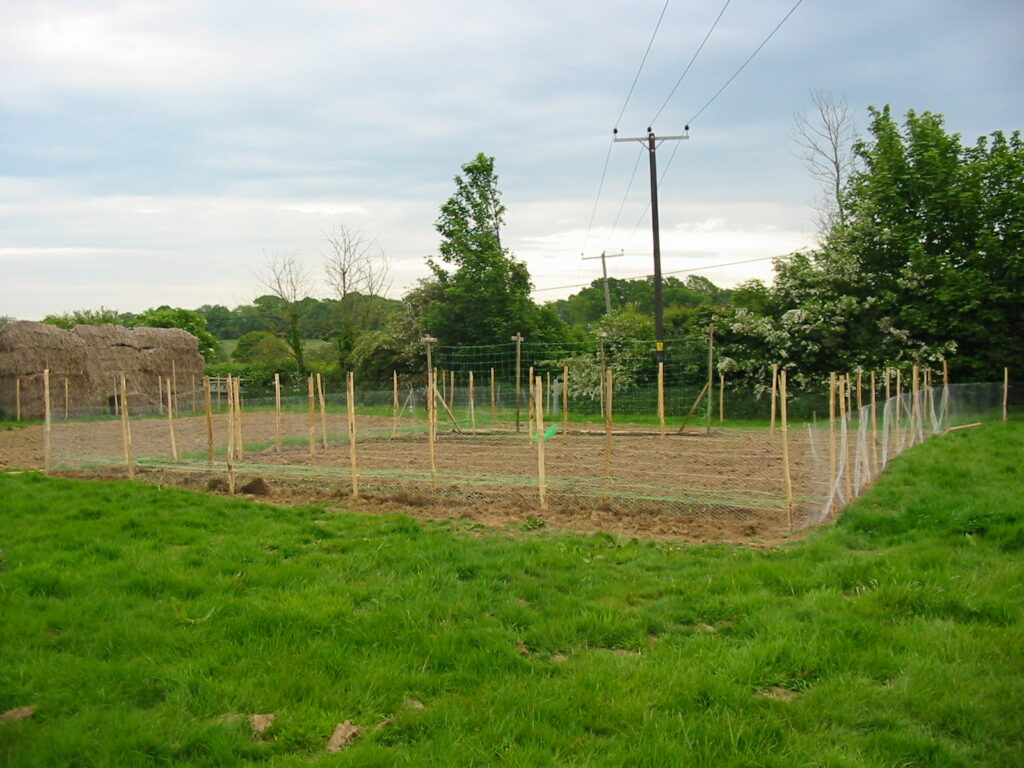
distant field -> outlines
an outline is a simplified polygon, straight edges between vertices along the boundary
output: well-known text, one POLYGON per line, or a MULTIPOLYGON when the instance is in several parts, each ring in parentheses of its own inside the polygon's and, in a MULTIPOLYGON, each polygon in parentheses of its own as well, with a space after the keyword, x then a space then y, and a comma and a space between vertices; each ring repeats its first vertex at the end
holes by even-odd
POLYGON ((604 534, 566 536, 535 520, 500 532, 456 521, 421 523, 400 515, 359 515, 337 507, 283 507, 137 484, 48 479, 36 473, 0 474, 0 616, 0 764, 11 766, 236 766, 840 766, 1018 766, 1024 749, 1024 503, 1024 423, 1018 421, 938 436, 904 454, 837 525, 771 549, 646 542, 604 534), (324 749, 336 726, 347 721, 361 732, 336 755, 324 749), (275 714, 266 732, 254 734, 250 717, 275 714))
MULTIPOLYGON (((319 352, 331 346, 331 342, 320 339, 306 339, 304 342, 304 349, 309 352, 319 352)), ((229 360, 237 347, 238 343, 238 339, 228 339, 224 340, 220 340, 220 347, 227 359, 229 360)))

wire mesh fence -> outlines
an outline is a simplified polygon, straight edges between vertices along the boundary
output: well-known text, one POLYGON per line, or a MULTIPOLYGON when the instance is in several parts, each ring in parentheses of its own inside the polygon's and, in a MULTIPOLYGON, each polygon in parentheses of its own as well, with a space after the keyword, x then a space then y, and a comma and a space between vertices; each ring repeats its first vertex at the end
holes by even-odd
POLYGON ((831 519, 865 489, 898 454, 929 436, 977 420, 1005 417, 1009 384, 937 385, 927 371, 844 376, 787 388, 784 374, 766 373, 765 386, 698 386, 681 381, 668 382, 663 367, 648 381, 618 376, 612 364, 598 367, 596 390, 571 386, 580 366, 508 365, 499 373, 497 365, 460 366, 441 355, 438 360, 450 368, 433 371, 418 385, 393 379, 391 388, 360 388, 350 374, 344 390, 326 391, 318 377, 310 377, 305 395, 254 396, 244 392, 237 379, 206 380, 178 391, 170 387, 143 397, 125 376, 113 402, 65 419, 59 408, 51 408, 46 434, 48 467, 63 472, 150 478, 245 493, 256 483, 318 496, 363 496, 452 510, 471 505, 500 505, 542 516, 545 509, 600 510, 624 516, 642 514, 757 523, 764 530, 782 531, 831 519))

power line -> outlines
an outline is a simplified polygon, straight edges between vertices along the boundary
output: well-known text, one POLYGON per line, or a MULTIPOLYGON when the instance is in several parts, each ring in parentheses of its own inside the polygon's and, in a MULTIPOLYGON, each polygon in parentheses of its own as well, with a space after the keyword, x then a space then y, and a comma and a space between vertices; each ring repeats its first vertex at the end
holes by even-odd
POLYGON ((736 78, 757 54, 769 41, 801 4, 803 0, 798 0, 789 11, 762 42, 734 73, 698 111, 687 123, 692 124, 717 98, 736 78))
MULTIPOLYGON (((664 275, 672 275, 698 272, 715 268, 739 265, 764 261, 773 260, 783 256, 768 256, 766 257, 760 257, 744 260, 708 265, 680 270, 668 271, 661 273, 664 275)), ((587 283, 539 288, 535 288, 530 292, 534 293, 548 291, 590 287, 592 283, 587 283)), ((623 280, 632 280, 645 279, 653 275, 639 275, 634 277, 616 278, 623 280)))
POLYGON ((708 30, 700 45, 695 52, 661 106, 655 115, 648 123, 652 126, 668 104, 674 94, 688 73, 724 14, 729 5, 732 0, 727 0, 711 26, 708 30))
MULTIPOLYGON (((665 0, 663 7, 640 64, 615 123, 616 129, 624 113, 637 83, 663 19, 670 0, 665 0)), ((612 150, 613 140, 610 140, 593 208, 581 251, 581 255, 585 252, 600 199, 612 150)))

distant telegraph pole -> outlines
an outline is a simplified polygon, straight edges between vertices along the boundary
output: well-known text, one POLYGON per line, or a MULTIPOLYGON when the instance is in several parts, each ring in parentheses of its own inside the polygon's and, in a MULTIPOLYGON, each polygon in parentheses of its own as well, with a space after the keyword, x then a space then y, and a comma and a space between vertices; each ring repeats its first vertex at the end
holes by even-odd
POLYGON ((682 135, 656 137, 652 129, 648 127, 646 137, 619 138, 617 128, 612 130, 614 142, 639 142, 647 148, 649 154, 654 270, 654 294, 656 345, 658 360, 664 360, 664 337, 661 264, 657 185, 656 152, 658 146, 665 141, 689 139, 687 124, 682 135))
POLYGON ((602 250, 601 256, 583 257, 583 260, 590 260, 600 258, 602 263, 602 268, 604 287, 606 314, 610 315, 612 313, 609 287, 606 263, 606 258, 619 257, 625 255, 621 251, 616 254, 608 254, 602 250))

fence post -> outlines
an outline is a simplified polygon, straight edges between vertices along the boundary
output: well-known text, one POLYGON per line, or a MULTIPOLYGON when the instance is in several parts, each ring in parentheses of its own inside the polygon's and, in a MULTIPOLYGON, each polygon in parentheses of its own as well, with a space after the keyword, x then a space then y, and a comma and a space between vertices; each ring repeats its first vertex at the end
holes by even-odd
POLYGON ((64 418, 66 422, 69 418, 69 381, 67 375, 64 378, 64 418))
POLYGON ((664 368, 664 361, 658 361, 658 392, 657 394, 658 398, 657 402, 660 438, 665 438, 666 434, 665 405, 664 368))
POLYGON ((128 407, 127 402, 127 394, 126 377, 124 373, 120 373, 120 398, 122 406, 120 410, 124 456, 129 479, 134 479, 135 474, 134 469, 134 455, 128 407))
POLYGON ((308 397, 308 405, 307 426, 308 446, 310 463, 313 464, 316 460, 316 428, 314 378, 312 374, 309 374, 307 379, 308 397))
MULTIPOLYGON (((172 459, 178 461, 178 455, 173 417, 175 409, 173 404, 172 395, 172 384, 170 379, 167 384, 168 404, 167 412, 171 451, 172 459)), ((122 410, 124 410, 124 403, 122 403, 122 410)))
POLYGON ((724 422, 724 409, 725 387, 725 379, 724 372, 720 371, 719 374, 720 383, 719 412, 719 423, 724 422))
POLYGON ((52 436, 51 431, 52 419, 50 399, 49 370, 44 368, 43 376, 44 418, 44 470, 46 474, 50 474, 52 462, 52 436))
POLYGON ((711 424, 713 404, 713 374, 714 338, 714 325, 710 324, 708 328, 708 367, 707 382, 708 386, 707 397, 707 407, 706 430, 710 434, 711 428, 711 424))
POLYGON ((281 395, 280 374, 276 371, 274 375, 275 397, 275 453, 280 455, 282 449, 281 428, 281 395))
POLYGON ((237 458, 243 459, 245 454, 243 431, 243 415, 240 388, 241 377, 234 377, 234 383, 233 394, 235 410, 235 451, 237 458))
POLYGON ((793 491, 790 465, 788 433, 787 388, 786 389, 787 373, 784 368, 780 374, 779 384, 780 388, 780 407, 782 442, 782 450, 785 490, 786 494, 787 514, 789 529, 793 531, 793 491))
POLYGON ((777 403, 778 373, 779 365, 776 363, 772 365, 771 390, 771 404, 770 427, 770 436, 774 437, 775 430, 777 403))
POLYGON ((490 397, 492 421, 492 430, 497 421, 497 404, 495 374, 495 367, 490 367, 490 397))
POLYGON ((436 474, 437 470, 436 461, 436 421, 435 417, 436 405, 435 399, 436 385, 436 371, 428 368, 428 393, 427 402, 429 461, 432 479, 436 482, 436 474))
POLYGON ((237 439, 236 434, 235 401, 234 394, 235 380, 229 373, 226 383, 227 394, 228 440, 226 458, 229 493, 234 496, 236 486, 234 463, 237 439))
POLYGON ((21 380, 20 376, 15 376, 15 417, 17 422, 21 422, 21 380))
POLYGON ((322 447, 326 451, 328 447, 327 426, 325 404, 325 399, 323 385, 321 374, 318 372, 316 375, 316 384, 319 402, 319 407, 321 426, 322 447))
POLYGON ((347 397, 348 431, 351 472, 352 495, 354 498, 359 496, 358 471, 356 444, 356 417, 354 383, 354 374, 350 370, 347 374, 347 397))
MULTIPOLYGON (((547 509, 544 445, 545 441, 543 411, 544 413, 543 396, 535 397, 535 410, 538 465, 538 477, 540 504, 541 509, 547 509)), ((537 376, 534 383, 535 390, 539 390, 543 385, 542 376, 537 376)))
POLYGON ((208 466, 212 466, 214 458, 214 444, 213 433, 212 410, 212 402, 210 377, 204 375, 204 405, 207 435, 208 466))
POLYGON ((1002 408, 1002 419, 1004 423, 1008 421, 1008 404, 1009 382, 1009 368, 1004 366, 1004 386, 1002 408))
MULTIPOLYGON (((837 376, 835 372, 830 372, 829 377, 829 447, 830 469, 830 485, 832 489, 838 487, 838 455, 836 433, 836 414, 837 376)), ((834 499, 834 493, 830 489, 830 497, 834 499)))
POLYGON ((604 372, 604 385, 602 389, 605 394, 604 399, 605 442, 604 461, 604 494, 607 498, 611 477, 612 433, 613 405, 612 401, 613 391, 613 371, 607 368, 604 372))
POLYGON ((569 369, 567 365, 563 365, 562 392, 563 428, 563 435, 568 437, 569 425, 569 415, 570 411, 569 402, 569 369))
POLYGON ((516 379, 515 400, 515 418, 516 432, 520 432, 520 415, 521 393, 521 345, 524 338, 520 332, 510 338, 516 345, 516 352, 515 375, 516 379))
POLYGON ((468 374, 468 400, 470 424, 471 432, 476 433, 475 410, 474 373, 471 369, 468 374))

